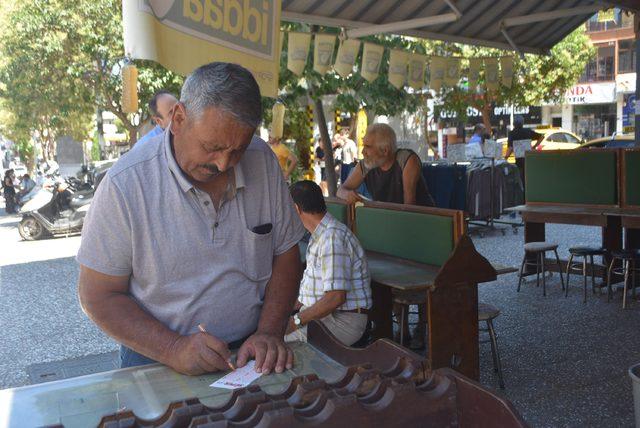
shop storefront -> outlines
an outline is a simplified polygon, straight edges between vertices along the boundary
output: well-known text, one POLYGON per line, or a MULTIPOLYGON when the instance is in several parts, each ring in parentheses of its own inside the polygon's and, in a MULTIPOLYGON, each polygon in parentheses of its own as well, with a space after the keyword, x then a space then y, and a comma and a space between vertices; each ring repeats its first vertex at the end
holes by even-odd
POLYGON ((572 106, 572 131, 587 140, 598 138, 609 135, 616 131, 617 104, 616 101, 616 82, 606 82, 604 83, 588 83, 576 85, 567 91, 565 96, 566 104, 572 106))

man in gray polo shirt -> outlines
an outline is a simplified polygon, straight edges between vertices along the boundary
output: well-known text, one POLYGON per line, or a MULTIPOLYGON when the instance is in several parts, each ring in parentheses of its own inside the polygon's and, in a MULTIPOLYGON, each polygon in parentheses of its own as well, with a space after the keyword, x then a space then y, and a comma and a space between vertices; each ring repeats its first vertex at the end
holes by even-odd
POLYGON ((96 324, 121 344, 121 363, 125 367, 158 361, 182 373, 194 374, 227 369, 231 355, 229 349, 238 346, 237 365, 243 367, 250 358, 256 359, 256 370, 266 373, 292 367, 293 355, 283 340, 289 314, 297 298, 301 269, 297 244, 303 235, 303 228, 296 213, 276 158, 268 146, 254 134, 262 115, 259 88, 253 76, 241 66, 225 63, 211 63, 194 71, 185 81, 180 100, 173 109, 171 124, 164 133, 133 149, 112 167, 98 189, 84 224, 82 242, 77 258, 80 264, 79 295, 82 308, 96 324))

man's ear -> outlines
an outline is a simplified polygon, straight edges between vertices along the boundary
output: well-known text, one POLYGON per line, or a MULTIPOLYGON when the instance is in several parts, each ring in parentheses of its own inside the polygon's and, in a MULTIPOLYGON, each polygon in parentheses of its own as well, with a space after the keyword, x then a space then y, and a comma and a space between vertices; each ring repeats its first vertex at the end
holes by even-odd
POLYGON ((161 121, 162 119, 158 116, 153 116, 152 118, 152 122, 156 125, 160 126, 161 125, 161 121))
POLYGON ((181 102, 176 103, 171 112, 171 130, 174 134, 179 133, 185 129, 187 120, 185 107, 181 102))
POLYGON ((302 212, 298 205, 294 203, 294 206, 296 211, 298 215, 301 215, 302 212))

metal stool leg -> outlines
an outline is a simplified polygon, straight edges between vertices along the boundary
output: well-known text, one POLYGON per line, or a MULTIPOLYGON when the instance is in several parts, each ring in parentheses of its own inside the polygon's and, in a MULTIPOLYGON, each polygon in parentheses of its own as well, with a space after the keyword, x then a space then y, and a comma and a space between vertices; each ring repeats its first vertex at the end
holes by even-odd
POLYGON ((565 297, 569 296, 568 295, 569 288, 570 274, 573 258, 574 257, 572 253, 569 258, 567 266, 566 277, 567 281, 566 282, 565 293, 565 297))
POLYGON ((558 271, 560 276, 562 289, 563 291, 565 288, 565 284, 564 284, 562 268, 558 254, 557 250, 554 250, 555 255, 557 264, 559 271, 558 271))
MULTIPOLYGON (((592 288, 593 294, 596 294, 595 272, 594 256, 590 254, 591 279, 592 281, 592 288)), ((600 287, 599 290, 598 294, 602 296, 602 291, 600 287)))
POLYGON ((501 389, 505 389, 503 378, 502 370, 499 353, 496 334, 493 325, 492 321, 493 320, 489 319, 486 321, 491 341, 491 345, 492 353, 494 361, 494 371, 498 372, 499 385, 501 389))
POLYGON ((632 294, 632 298, 635 299, 636 295, 635 289, 635 285, 636 265, 635 260, 633 260, 629 263, 631 263, 631 282, 632 294))
POLYGON ((539 287, 540 275, 540 256, 538 252, 536 255, 536 287, 539 287))
POLYGON ((628 289, 629 269, 629 261, 624 259, 623 263, 624 275, 624 279, 623 300, 623 309, 626 309, 626 301, 628 289))
POLYGON ((546 288, 545 269, 545 252, 542 252, 540 255, 541 270, 542 276, 543 292, 543 296, 546 297, 546 288))
POLYGON ((522 262, 519 274, 519 280, 517 290, 517 292, 519 292, 521 288, 521 284, 523 280, 524 276, 524 271, 526 260, 526 251, 522 262))
POLYGON ((583 267, 582 271, 583 275, 583 303, 586 303, 587 295, 587 255, 583 256, 583 267))
POLYGON ((611 276, 615 260, 616 259, 612 257, 612 259, 609 266, 607 270, 607 290, 608 294, 607 299, 607 303, 609 303, 612 297, 611 276))

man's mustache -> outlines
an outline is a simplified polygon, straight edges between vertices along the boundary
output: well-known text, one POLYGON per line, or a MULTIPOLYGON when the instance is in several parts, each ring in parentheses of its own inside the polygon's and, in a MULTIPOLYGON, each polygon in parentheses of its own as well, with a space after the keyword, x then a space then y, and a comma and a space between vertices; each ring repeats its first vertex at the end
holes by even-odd
POLYGON ((220 171, 217 166, 216 166, 212 164, 201 164, 197 166, 206 169, 213 174, 217 174, 216 175, 220 173, 220 171))

